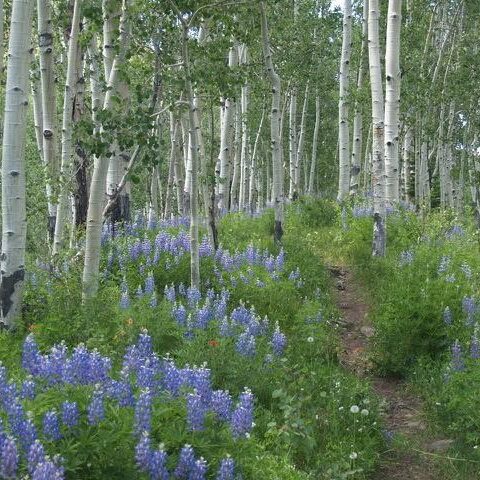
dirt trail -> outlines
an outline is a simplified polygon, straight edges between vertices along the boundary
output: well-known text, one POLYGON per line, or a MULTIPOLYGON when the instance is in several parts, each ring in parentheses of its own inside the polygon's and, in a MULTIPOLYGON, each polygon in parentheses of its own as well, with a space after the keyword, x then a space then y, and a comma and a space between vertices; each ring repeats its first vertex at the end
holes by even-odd
POLYGON ((404 447, 396 445, 382 455, 380 468, 371 480, 439 480, 429 453, 440 455, 448 449, 451 441, 428 438, 427 426, 422 413, 422 401, 408 391, 404 382, 395 379, 379 377, 372 371, 372 366, 368 358, 368 345, 375 332, 368 319, 368 307, 360 287, 349 271, 341 267, 329 267, 336 284, 336 303, 342 315, 340 322, 340 332, 343 348, 340 360, 343 365, 358 376, 368 379, 371 383, 375 392, 382 401, 382 415, 384 424, 388 434, 404 440, 404 447))

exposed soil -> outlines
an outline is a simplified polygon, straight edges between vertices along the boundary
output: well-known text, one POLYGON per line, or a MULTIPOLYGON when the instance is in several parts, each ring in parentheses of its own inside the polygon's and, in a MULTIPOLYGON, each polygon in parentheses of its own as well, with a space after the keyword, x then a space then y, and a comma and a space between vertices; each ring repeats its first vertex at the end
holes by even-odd
POLYGON ((429 438, 427 426, 424 416, 421 399, 409 392, 404 382, 396 379, 380 377, 375 374, 368 356, 368 346, 375 333, 368 317, 369 308, 362 293, 362 288, 347 269, 340 267, 329 267, 335 283, 336 301, 337 305, 342 314, 340 322, 340 333, 343 346, 340 359, 343 365, 358 376, 369 380, 375 392, 381 400, 383 422, 388 435, 404 441, 394 441, 394 446, 382 454, 380 467, 371 480, 438 480, 439 476, 435 472, 435 467, 432 461, 433 456, 444 454, 450 445, 451 440, 429 438))

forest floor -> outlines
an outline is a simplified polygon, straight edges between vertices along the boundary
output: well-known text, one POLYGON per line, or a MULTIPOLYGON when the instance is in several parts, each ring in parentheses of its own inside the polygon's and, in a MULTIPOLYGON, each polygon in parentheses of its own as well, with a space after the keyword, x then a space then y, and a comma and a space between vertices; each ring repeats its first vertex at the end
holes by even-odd
POLYGON ((374 337, 375 331, 369 320, 369 307, 364 290, 352 273, 345 267, 332 266, 329 268, 335 283, 335 297, 337 306, 341 313, 340 334, 342 345, 340 360, 343 366, 359 377, 370 381, 373 389, 380 400, 385 434, 389 440, 390 448, 381 455, 380 466, 372 480, 430 480, 444 478, 439 470, 436 459, 445 458, 444 455, 452 443, 451 439, 437 438, 430 428, 423 413, 422 400, 409 390, 406 383, 398 379, 377 376, 369 357, 369 343, 374 337))

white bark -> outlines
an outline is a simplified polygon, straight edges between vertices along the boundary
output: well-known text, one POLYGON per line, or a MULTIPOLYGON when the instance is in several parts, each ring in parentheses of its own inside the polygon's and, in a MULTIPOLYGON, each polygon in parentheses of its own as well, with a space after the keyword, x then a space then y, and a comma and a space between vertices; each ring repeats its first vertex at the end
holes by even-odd
POLYGON ((52 241, 56 222, 57 208, 55 201, 55 196, 54 187, 58 182, 57 136, 56 113, 56 96, 54 62, 52 21, 51 14, 51 0, 37 0, 40 65, 41 91, 42 111, 42 146, 43 158, 46 174, 46 187, 48 210, 48 228, 50 241, 52 241))
POLYGON ((386 198, 389 203, 394 204, 399 201, 399 126, 400 104, 400 84, 401 80, 400 63, 400 42, 401 24, 402 16, 401 12, 402 6, 402 0, 389 0, 386 45, 386 76, 385 121, 385 162, 386 184, 386 198))
POLYGON ((29 68, 33 5, 31 0, 13 0, 8 55, 2 153, 2 239, 0 263, 1 274, 0 281, 0 295, 1 309, 0 324, 5 328, 12 327, 21 315, 21 310, 25 265, 26 226, 25 151, 29 88, 29 68))
MULTIPOLYGON (((38 70, 31 73, 31 86, 32 94, 33 112, 34 126, 35 132, 37 149, 38 151, 40 160, 43 162, 43 118, 42 105, 41 84, 38 70)), ((48 196, 48 189, 47 191, 47 198, 48 196)))
POLYGON ((63 247, 66 234, 66 221, 70 205, 69 196, 73 173, 72 141, 73 125, 73 117, 74 91, 76 80, 76 73, 77 55, 80 27, 82 0, 75 0, 70 37, 69 42, 67 72, 64 95, 64 100, 62 130, 61 171, 62 183, 59 198, 55 230, 53 249, 53 255, 58 254, 63 247))
POLYGON ((289 124, 289 199, 293 201, 296 189, 295 182, 295 166, 297 163, 297 96, 297 88, 293 86, 290 95, 289 124))
POLYGON ((408 203, 410 200, 410 164, 411 162, 410 157, 413 140, 413 128, 407 125, 404 137, 403 150, 403 183, 402 181, 403 188, 403 197, 408 203))
POLYGON ((352 38, 352 4, 351 0, 344 0, 343 15, 343 37, 340 70, 340 87, 339 110, 339 135, 338 139, 339 147, 339 184, 337 200, 341 202, 346 198, 349 192, 350 180, 350 157, 348 109, 348 97, 349 81, 350 61, 352 38))
POLYGON ((267 71, 272 87, 271 131, 271 144, 273 175, 273 197, 275 213, 274 240, 278 243, 280 242, 283 234, 284 204, 283 183, 283 172, 280 129, 281 117, 280 113, 281 91, 281 81, 280 77, 276 71, 273 62, 268 27, 267 18, 265 8, 265 3, 261 0, 260 7, 262 26, 262 44, 265 63, 267 71))
MULTIPOLYGON (((242 138, 241 143, 241 169, 240 190, 239 207, 242 211, 247 209, 251 164, 249 145, 248 115, 250 88, 248 82, 242 86, 241 97, 242 138)), ((240 63, 243 65, 248 62, 248 53, 247 46, 243 43, 241 50, 240 63)))
MULTIPOLYGON (((234 102, 229 98, 224 98, 224 104, 223 119, 221 131, 219 160, 220 168, 218 195, 219 199, 218 207, 220 211, 225 211, 229 208, 230 179, 231 175, 229 165, 230 157, 232 153, 231 134, 235 108, 234 102)), ((237 50, 235 46, 231 46, 229 53, 229 66, 232 67, 236 66, 238 62, 237 50)))
MULTIPOLYGON (((94 297, 98 290, 98 283, 100 256, 102 224, 103 224, 103 208, 105 201, 105 185, 108 168, 108 161, 102 157, 97 157, 94 161, 94 165, 89 198, 89 205, 87 217, 86 240, 85 255, 83 277, 83 295, 85 300, 94 297)), ((120 34, 119 51, 115 57, 111 70, 104 102, 103 109, 108 110, 112 109, 113 98, 118 88, 120 67, 124 61, 128 39, 127 16, 127 11, 130 0, 123 0, 122 9, 122 15, 120 21, 120 34)))
POLYGON ((252 153, 250 171, 249 188, 248 197, 248 201, 247 210, 253 213, 255 208, 255 192, 256 190, 257 200, 259 196, 259 189, 256 180, 260 178, 261 169, 258 164, 257 160, 258 154, 259 144, 264 122, 265 117, 266 113, 266 107, 265 102, 263 106, 262 114, 256 136, 252 153))
MULTIPOLYGON (((359 180, 363 141, 363 113, 360 100, 355 99, 355 109, 353 125, 353 136, 351 162, 350 195, 354 195, 358 192, 359 186, 359 180)), ((364 79, 367 73, 368 63, 367 53, 368 37, 368 16, 369 0, 364 0, 362 26, 362 41, 360 61, 357 80, 357 93, 362 90, 364 83, 364 79)))
POLYGON ((379 9, 378 0, 370 0, 368 24, 369 52, 369 64, 372 102, 372 126, 373 130, 372 137, 373 170, 372 175, 374 219, 373 245, 372 252, 373 256, 384 256, 386 248, 386 216, 385 191, 384 138, 384 97, 382 83, 382 77, 380 57, 379 30, 379 9))
POLYGON ((296 160, 294 174, 294 196, 298 196, 302 190, 300 184, 300 176, 304 154, 305 141, 306 129, 306 121, 308 105, 309 95, 309 86, 308 81, 305 89, 305 93, 302 111, 302 115, 301 119, 299 136, 298 139, 296 160))
POLYGON ((320 98, 317 93, 315 104, 316 106, 316 115, 312 146, 312 153, 310 169, 308 188, 308 194, 313 196, 314 190, 314 185, 316 166, 317 162, 318 140, 319 133, 321 120, 321 111, 320 98))

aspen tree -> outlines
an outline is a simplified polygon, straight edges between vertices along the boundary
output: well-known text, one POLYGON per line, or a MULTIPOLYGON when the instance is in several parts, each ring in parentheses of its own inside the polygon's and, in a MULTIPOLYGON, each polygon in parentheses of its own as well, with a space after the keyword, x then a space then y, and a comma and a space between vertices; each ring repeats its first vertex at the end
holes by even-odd
POLYGON ((339 183, 337 199, 341 202, 346 198, 349 192, 350 180, 350 157, 348 107, 350 61, 352 38, 352 4, 351 0, 344 0, 343 15, 343 34, 342 49, 340 67, 340 86, 339 109, 339 134, 338 138, 339 150, 339 183))
POLYGON ((13 0, 8 53, 2 152, 2 240, 0 262, 0 300, 1 306, 0 326, 7 328, 13 327, 21 314, 23 287, 25 272, 26 220, 25 156, 26 130, 29 95, 29 62, 30 58, 33 0, 13 0))

